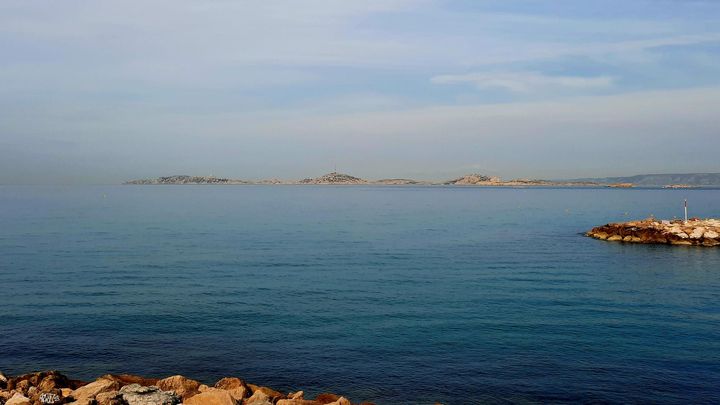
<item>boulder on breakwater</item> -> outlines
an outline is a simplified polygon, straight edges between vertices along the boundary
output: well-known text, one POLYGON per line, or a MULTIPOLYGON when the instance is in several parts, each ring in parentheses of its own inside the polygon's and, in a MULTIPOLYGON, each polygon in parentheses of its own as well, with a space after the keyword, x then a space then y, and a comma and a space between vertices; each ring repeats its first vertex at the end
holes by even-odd
POLYGON ((693 218, 687 221, 677 220, 658 220, 654 218, 649 218, 644 220, 608 224, 594 228, 585 234, 587 236, 602 240, 632 243, 686 245, 713 247, 720 246, 720 219, 705 219, 693 218))

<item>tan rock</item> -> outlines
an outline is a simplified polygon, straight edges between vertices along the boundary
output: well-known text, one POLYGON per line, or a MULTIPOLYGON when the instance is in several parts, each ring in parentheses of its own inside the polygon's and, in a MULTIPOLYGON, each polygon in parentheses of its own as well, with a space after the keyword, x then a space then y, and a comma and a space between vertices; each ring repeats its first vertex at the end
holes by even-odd
POLYGON ((110 380, 103 378, 99 378, 99 379, 86 385, 74 390, 71 395, 75 401, 82 401, 95 398, 99 394, 105 392, 116 391, 121 388, 119 382, 110 380))
POLYGON ((232 377, 225 377, 217 382, 215 385, 215 388, 222 389, 230 393, 233 398, 238 401, 242 401, 247 395, 249 391, 244 382, 238 378, 232 377))
POLYGON ((188 405, 236 405, 239 403, 230 394, 230 393, 224 390, 215 388, 210 388, 206 391, 193 396, 188 399, 184 400, 183 404, 188 405))
POLYGON ((159 380, 156 378, 147 378, 139 376, 128 374, 121 374, 117 375, 113 374, 107 374, 100 377, 109 380, 118 382, 122 386, 133 384, 138 384, 142 386, 147 386, 156 385, 159 380))
POLYGON ((304 395, 304 392, 302 391, 298 391, 296 392, 292 392, 287 395, 288 399, 303 399, 304 395))
POLYGON ((273 405, 272 399, 266 394, 262 391, 259 390, 254 392, 251 396, 243 401, 243 405, 273 405))
POLYGON ((111 391, 107 392, 99 393, 95 398, 98 405, 124 405, 124 401, 120 392, 118 391, 111 391))
POLYGON ((77 388, 85 383, 69 379, 57 371, 43 371, 23 375, 16 377, 7 379, 6 385, 8 390, 14 389, 20 391, 26 392, 31 386, 38 387, 38 391, 42 392, 57 388, 77 388))
POLYGON ((707 230, 703 235, 704 238, 709 239, 714 239, 720 237, 720 234, 717 234, 719 233, 712 230, 707 230))
POLYGON ((32 385, 30 381, 31 380, 20 380, 13 384, 12 384, 12 380, 8 388, 12 388, 17 391, 18 392, 22 393, 23 395, 27 394, 29 389, 32 385), (11 385, 14 385, 14 387, 11 387, 11 385))
POLYGON ((0 390, 0 401, 6 401, 12 397, 15 393, 14 391, 0 390))
POLYGON ((51 372, 46 372, 42 375, 40 375, 41 379, 36 386, 39 392, 49 392, 56 389, 67 388, 73 387, 77 388, 76 383, 70 380, 65 376, 58 372, 54 371, 49 371, 51 372))
POLYGON ((270 388, 251 384, 246 384, 254 395, 257 391, 262 392, 270 398, 272 402, 276 402, 279 398, 280 399, 286 398, 283 394, 270 388))
POLYGON ((682 239, 680 240, 675 240, 671 241, 671 244, 674 245, 692 245, 692 242, 686 240, 682 240, 682 239))
POLYGON ((624 238, 622 236, 618 235, 612 235, 607 238, 608 241, 620 241, 624 238))
POLYGON ((341 397, 336 401, 335 401, 325 405, 351 405, 351 402, 347 399, 343 397, 341 397))
POLYGON ((276 405, 322 405, 322 404, 318 402, 313 400, 297 399, 281 399, 277 401, 276 405))
POLYGON ((5 404, 6 405, 32 405, 31 400, 18 392, 13 395, 5 404))
POLYGON ((72 394, 73 390, 69 388, 62 388, 60 389, 62 397, 70 397, 72 394))
POLYGON ((705 232, 706 231, 704 227, 697 227, 696 229, 695 227, 689 235, 690 238, 694 239, 698 239, 703 237, 703 235, 705 232))
POLYGON ((193 396, 199 393, 199 386, 201 385, 198 381, 192 380, 180 375, 175 375, 158 381, 155 385, 163 391, 173 391, 184 400, 193 396))

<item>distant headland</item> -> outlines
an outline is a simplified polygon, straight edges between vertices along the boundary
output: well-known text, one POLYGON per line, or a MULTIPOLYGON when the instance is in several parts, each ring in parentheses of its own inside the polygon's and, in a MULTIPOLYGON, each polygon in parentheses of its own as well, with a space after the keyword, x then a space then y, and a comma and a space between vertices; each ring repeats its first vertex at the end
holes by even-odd
POLYGON ((173 175, 149 179, 130 180, 122 184, 133 185, 438 185, 471 186, 510 187, 530 187, 534 186, 557 187, 601 187, 622 188, 645 187, 661 187, 672 189, 720 186, 720 173, 693 174, 641 175, 626 177, 576 179, 568 180, 518 179, 504 180, 499 177, 474 173, 443 181, 433 181, 402 178, 387 178, 375 180, 369 180, 342 173, 332 172, 321 176, 296 180, 269 179, 259 180, 247 180, 208 176, 173 175))

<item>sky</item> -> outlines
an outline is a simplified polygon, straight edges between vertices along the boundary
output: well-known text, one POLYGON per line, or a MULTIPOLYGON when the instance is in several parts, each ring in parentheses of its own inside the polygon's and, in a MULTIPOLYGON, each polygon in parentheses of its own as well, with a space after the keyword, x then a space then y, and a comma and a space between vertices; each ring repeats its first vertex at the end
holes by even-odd
POLYGON ((114 184, 130 179, 185 174, 250 179, 272 178, 295 179, 317 176, 335 170, 370 179, 405 177, 439 181, 472 172, 509 178, 578 178, 657 173, 720 172, 720 1, 686 0, 466 0, 259 0, 255 1, 205 0, 4 0, 0 2, 0 184, 114 184))

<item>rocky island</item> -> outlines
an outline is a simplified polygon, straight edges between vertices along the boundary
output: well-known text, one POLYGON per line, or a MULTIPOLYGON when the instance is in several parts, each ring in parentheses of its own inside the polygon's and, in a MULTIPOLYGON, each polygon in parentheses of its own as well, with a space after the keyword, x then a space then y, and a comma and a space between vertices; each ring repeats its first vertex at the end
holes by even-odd
POLYGON ((671 184, 663 186, 664 189, 688 189, 695 188, 697 187, 692 185, 686 184, 671 184))
POLYGON ((442 185, 477 186, 506 187, 548 186, 564 186, 568 187, 577 186, 598 186, 598 183, 578 181, 555 181, 536 179, 521 179, 503 180, 499 177, 495 176, 490 176, 474 173, 443 182, 442 185))
MULTIPOLYGON (((83 405, 174 405, 178 404, 195 405, 353 405, 350 401, 344 397, 330 393, 322 393, 312 399, 306 398, 303 391, 283 393, 270 388, 247 383, 237 377, 224 377, 212 385, 207 385, 180 375, 171 376, 163 379, 149 378, 126 374, 118 375, 106 374, 90 382, 71 379, 57 371, 43 371, 8 378, 0 372, 0 405, 58 405, 62 404, 83 405)), ((370 403, 364 402, 354 404, 373 405, 370 403)))
POLYGON ((443 185, 466 186, 515 187, 540 186, 568 187, 577 186, 600 186, 596 183, 583 181, 568 181, 570 182, 531 179, 523 179, 503 180, 499 177, 479 174, 470 174, 450 180, 438 182, 434 181, 426 181, 402 178, 389 178, 377 180, 369 180, 338 172, 332 172, 318 177, 299 180, 285 180, 275 179, 254 181, 214 177, 210 176, 194 176, 182 175, 166 176, 153 179, 142 179, 128 181, 122 184, 131 185, 248 185, 252 184, 261 185, 443 185))
POLYGON ((632 243, 659 244, 706 246, 711 247, 720 246, 720 219, 706 219, 692 218, 687 221, 677 220, 658 220, 654 218, 649 218, 644 220, 608 224, 594 228, 585 234, 587 236, 602 240, 632 243))
POLYGON ((335 172, 332 172, 325 175, 315 178, 307 178, 299 181, 298 184, 330 185, 337 184, 337 185, 348 184, 369 184, 370 182, 366 180, 346 174, 339 173, 335 172))
POLYGON ((127 181, 123 184, 134 185, 177 185, 200 184, 217 184, 221 185, 226 184, 226 185, 239 184, 251 184, 251 182, 240 180, 224 178, 219 178, 211 176, 200 176, 178 175, 171 176, 166 176, 153 179, 143 179, 127 181))

